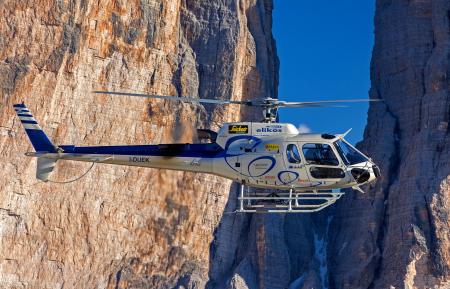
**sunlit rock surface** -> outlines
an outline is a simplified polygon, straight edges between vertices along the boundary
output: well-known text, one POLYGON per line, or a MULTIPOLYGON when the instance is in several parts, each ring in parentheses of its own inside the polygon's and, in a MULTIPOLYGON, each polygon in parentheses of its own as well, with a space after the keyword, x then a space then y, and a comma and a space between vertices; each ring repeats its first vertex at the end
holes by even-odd
MULTIPOLYGON (((385 102, 371 105, 364 141, 358 146, 381 166, 382 179, 364 195, 351 191, 333 206, 318 214, 298 215, 246 215, 224 214, 235 209, 237 186, 223 179, 204 175, 159 170, 99 165, 82 180, 67 184, 40 183, 35 180, 35 162, 22 154, 32 149, 10 105, 24 100, 56 143, 74 143, 80 145, 182 142, 195 141, 195 127, 217 129, 222 121, 242 118, 260 120, 259 112, 233 107, 218 108, 131 98, 93 95, 92 90, 103 89, 229 99, 257 98, 276 95, 278 69, 275 47, 271 34, 271 1, 209 1, 0 1, 0 151, 2 159, 0 185, 0 288, 186 288, 233 289, 386 288, 450 288, 450 217, 449 65, 450 45, 449 2, 445 0, 405 1, 377 1, 375 44, 372 65, 372 98, 381 98, 385 102)), ((53 180, 66 181, 82 174, 90 164, 59 163, 53 180)))
MULTIPOLYGON (((194 141, 196 127, 216 129, 225 120, 260 119, 256 111, 242 111, 239 106, 213 107, 92 94, 92 90, 113 90, 224 99, 240 99, 276 96, 278 65, 271 29, 272 1, 147 1, 7 1, 0 1, 0 151, 1 155, 0 202, 0 288, 203 288, 209 279, 211 256, 210 248, 229 196, 231 181, 205 175, 104 165, 98 165, 84 178, 77 182, 65 184, 41 183, 35 179, 35 160, 25 157, 23 153, 32 149, 21 126, 12 109, 12 104, 24 101, 54 141, 59 144, 95 145, 165 143, 194 141)), ((88 170, 89 164, 60 162, 52 178, 57 181, 70 180, 88 170)), ((235 277, 236 288, 249 282, 235 277)), ((256 276, 244 269, 246 276, 256 276)), ((235 239, 235 246, 240 246, 240 240, 235 239)))

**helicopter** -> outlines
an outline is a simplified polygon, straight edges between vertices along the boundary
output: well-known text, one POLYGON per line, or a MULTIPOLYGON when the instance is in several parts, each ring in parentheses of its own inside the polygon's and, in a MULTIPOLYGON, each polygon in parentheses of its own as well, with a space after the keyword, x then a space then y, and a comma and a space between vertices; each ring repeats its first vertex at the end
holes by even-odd
POLYGON ((184 144, 130 145, 110 146, 90 146, 56 145, 50 140, 24 103, 13 106, 35 151, 25 153, 26 156, 37 158, 36 178, 44 182, 48 181, 57 161, 64 160, 121 165, 174 170, 210 174, 232 180, 240 184, 239 194, 235 212, 244 213, 306 213, 319 211, 333 204, 344 194, 343 190, 350 188, 364 193, 360 186, 375 182, 380 176, 380 171, 374 162, 344 139, 350 130, 343 134, 321 134, 299 133, 298 129, 292 124, 276 122, 278 109, 284 107, 295 108, 332 106, 343 103, 382 101, 377 99, 332 100, 305 102, 289 102, 271 98, 247 100, 226 100, 170 96, 149 94, 103 91, 92 91, 97 94, 104 94, 150 98, 181 102, 238 105, 261 107, 264 115, 262 122, 236 122, 224 123, 217 132, 207 129, 198 129, 198 136, 204 142, 184 144), (267 194, 267 190, 274 191, 267 194))

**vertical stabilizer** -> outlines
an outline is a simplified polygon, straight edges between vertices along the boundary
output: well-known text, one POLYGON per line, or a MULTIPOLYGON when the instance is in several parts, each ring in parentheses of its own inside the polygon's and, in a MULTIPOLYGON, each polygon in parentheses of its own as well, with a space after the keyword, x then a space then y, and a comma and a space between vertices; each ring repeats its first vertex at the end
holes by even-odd
POLYGON ((15 104, 14 108, 33 146, 36 152, 42 152, 51 152, 49 153, 57 152, 57 147, 52 143, 33 116, 26 106, 22 103, 23 104, 15 104))
POLYGON ((38 157, 37 162, 36 178, 45 182, 47 181, 55 166, 57 159, 48 158, 44 157, 38 157))

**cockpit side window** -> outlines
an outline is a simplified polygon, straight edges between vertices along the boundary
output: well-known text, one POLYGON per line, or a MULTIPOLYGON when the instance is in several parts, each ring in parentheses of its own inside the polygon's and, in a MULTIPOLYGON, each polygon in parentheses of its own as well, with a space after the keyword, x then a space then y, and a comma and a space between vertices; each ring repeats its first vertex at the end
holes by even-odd
POLYGON ((322 143, 315 143, 313 144, 307 144, 303 145, 302 149, 306 160, 309 164, 321 165, 336 166, 340 164, 334 153, 330 145, 322 143))
POLYGON ((296 163, 301 163, 301 159, 297 146, 294 144, 288 144, 287 146, 286 153, 289 163, 293 163, 298 164, 296 163))
POLYGON ((350 145, 344 141, 343 140, 339 140, 335 142, 334 141, 334 145, 339 154, 346 165, 351 165, 366 162, 367 158, 350 145))

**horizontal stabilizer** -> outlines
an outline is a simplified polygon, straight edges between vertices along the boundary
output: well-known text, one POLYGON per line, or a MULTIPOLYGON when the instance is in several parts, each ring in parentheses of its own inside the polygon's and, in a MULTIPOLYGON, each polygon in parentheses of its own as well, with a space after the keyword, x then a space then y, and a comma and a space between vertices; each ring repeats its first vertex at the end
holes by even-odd
POLYGON ((113 158, 114 157, 110 155, 82 154, 64 153, 59 156, 60 159, 78 160, 82 161, 97 162, 101 162, 109 160, 113 158))
POLYGON ((28 152, 24 155, 31 157, 45 158, 55 160, 55 161, 60 159, 65 160, 69 160, 95 162, 101 162, 109 160, 113 158, 113 156, 112 155, 98 154, 87 154, 65 153, 48 153, 32 152, 28 152))

